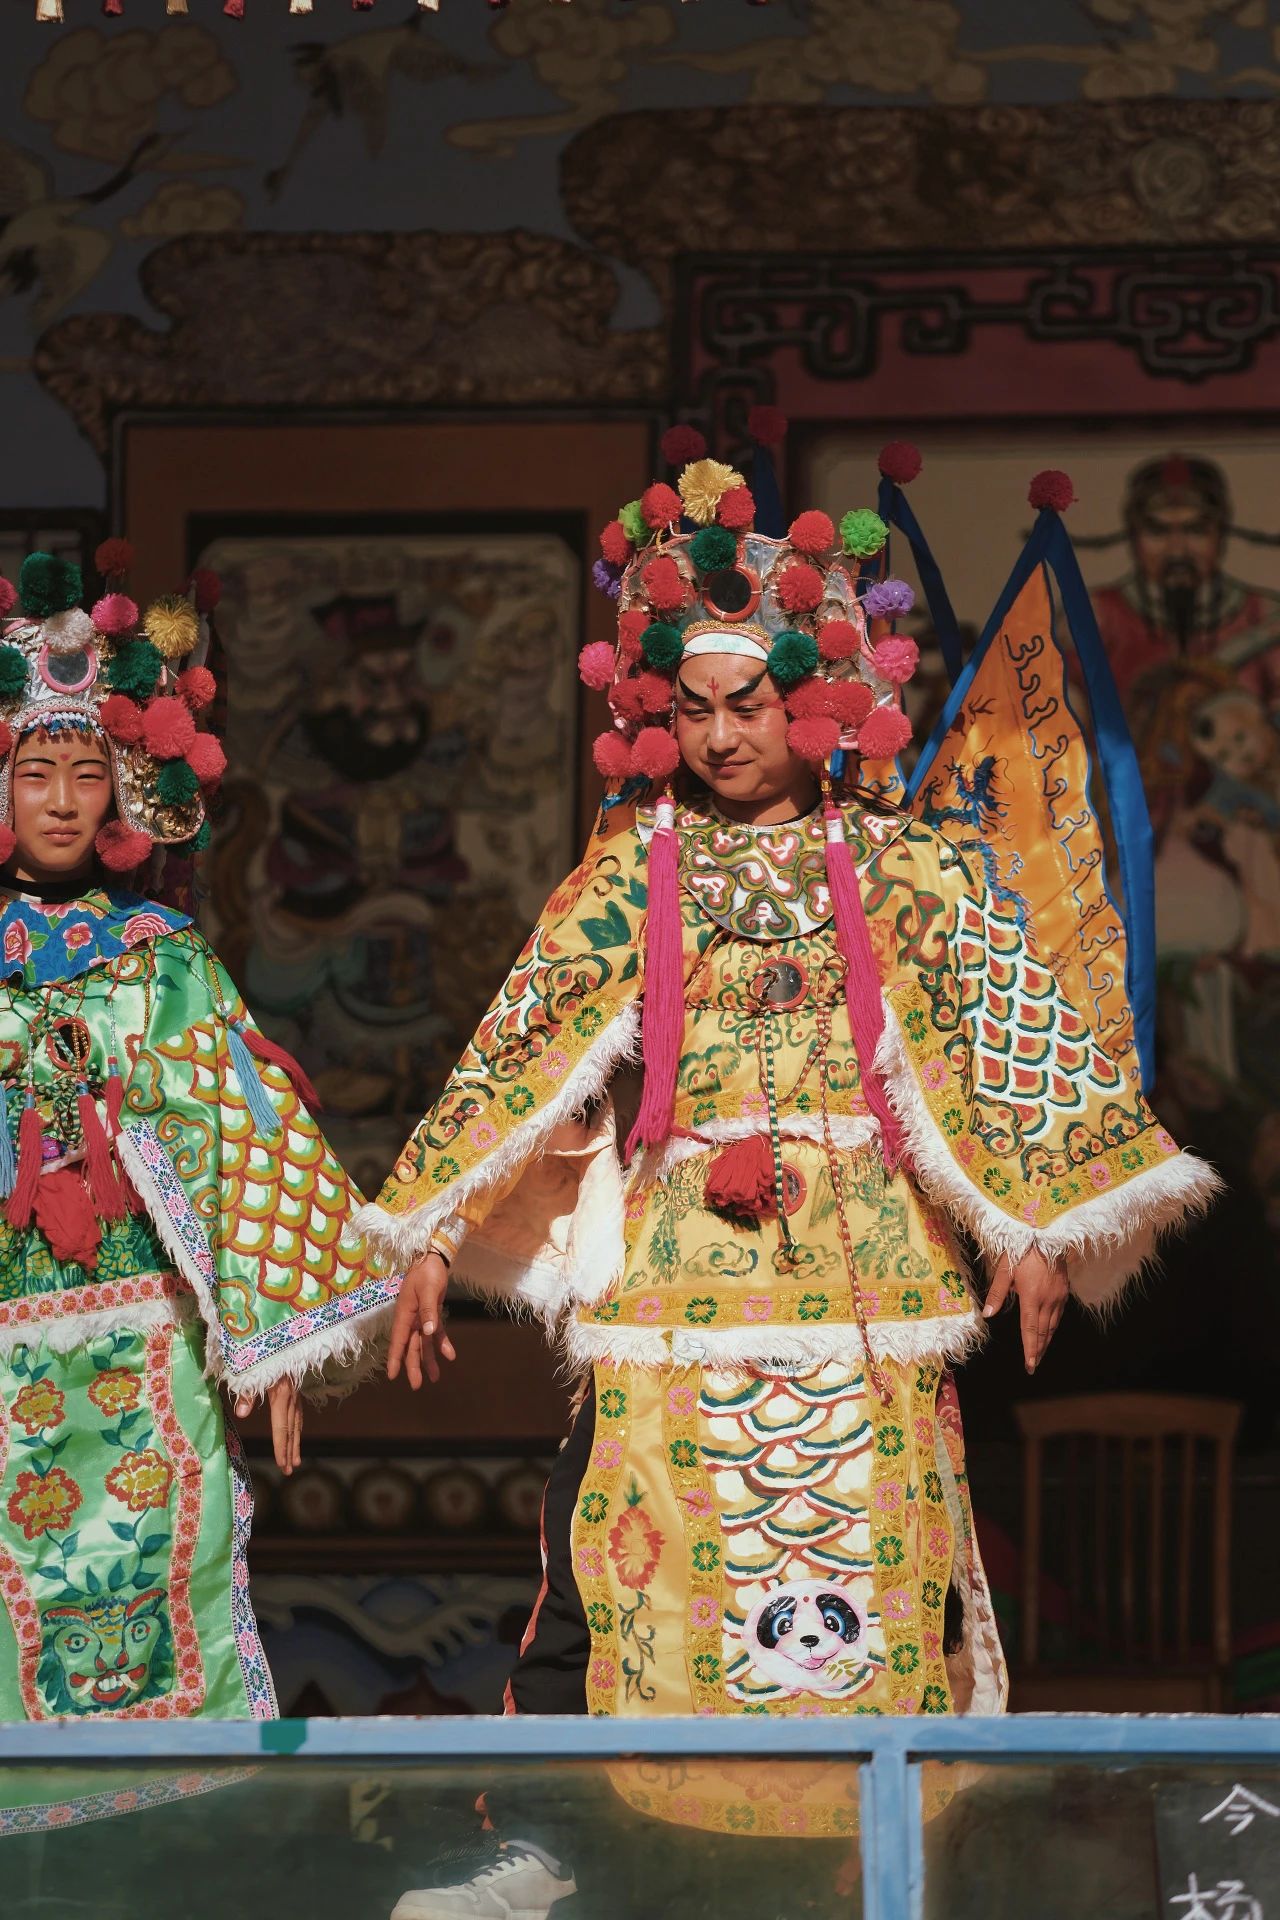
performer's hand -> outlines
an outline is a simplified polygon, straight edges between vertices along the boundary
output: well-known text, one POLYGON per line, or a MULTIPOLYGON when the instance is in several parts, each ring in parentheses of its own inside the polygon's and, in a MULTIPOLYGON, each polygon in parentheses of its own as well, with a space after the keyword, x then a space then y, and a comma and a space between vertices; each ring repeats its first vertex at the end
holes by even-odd
MULTIPOLYGON (((302 1403, 297 1386, 292 1380, 285 1378, 276 1382, 267 1389, 267 1399, 270 1411, 273 1447, 276 1464, 287 1477, 301 1464, 302 1403)), ((235 1403, 236 1418, 246 1418, 253 1409, 252 1396, 242 1395, 235 1403)))
POLYGON ((1027 1373, 1034 1373, 1061 1319, 1069 1292, 1065 1259, 1052 1260, 1033 1249, 1014 1264, 1006 1254, 997 1261, 983 1310, 985 1317, 991 1317, 1009 1303, 1012 1294, 1016 1292, 1019 1306, 1024 1357, 1027 1373))
POLYGON ((405 1274, 394 1313, 387 1360, 387 1378, 396 1379, 403 1363, 411 1389, 420 1389, 424 1375, 434 1384, 440 1377, 439 1359, 453 1361, 457 1355, 445 1328, 445 1297, 449 1275, 448 1265, 438 1253, 428 1252, 413 1263, 405 1274))

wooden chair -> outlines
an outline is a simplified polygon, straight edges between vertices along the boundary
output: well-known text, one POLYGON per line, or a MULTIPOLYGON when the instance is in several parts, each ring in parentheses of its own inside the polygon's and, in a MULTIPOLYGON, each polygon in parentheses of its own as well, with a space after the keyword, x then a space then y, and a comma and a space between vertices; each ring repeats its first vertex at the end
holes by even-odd
POLYGON ((1223 1401, 1152 1394, 1111 1393, 1042 1401, 1014 1407, 1025 1445, 1021 1656, 1013 1677, 1011 1706, 1017 1711, 1218 1711, 1224 1703, 1230 1652, 1231 1489, 1239 1406, 1223 1401), (1046 1660, 1044 1603, 1054 1571, 1066 1605, 1063 1659, 1046 1660), (1055 1459, 1060 1455, 1061 1525, 1045 1524, 1055 1459))

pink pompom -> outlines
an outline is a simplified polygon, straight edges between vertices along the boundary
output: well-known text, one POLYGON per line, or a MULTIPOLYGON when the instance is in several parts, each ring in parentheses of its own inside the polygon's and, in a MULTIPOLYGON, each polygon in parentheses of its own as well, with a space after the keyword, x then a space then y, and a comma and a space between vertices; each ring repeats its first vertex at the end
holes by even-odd
POLYGON ((646 567, 643 577, 644 590, 651 604, 658 613, 667 614, 679 611, 685 599, 685 583, 674 561, 666 554, 654 560, 646 567))
POLYGON ((773 447, 781 443, 787 434, 788 422, 785 413, 777 406, 762 404, 750 408, 747 418, 747 430, 750 437, 760 445, 773 447))
POLYGON ((148 752, 158 759, 171 760, 186 754, 195 737, 195 726, 191 712, 185 702, 174 696, 159 696, 143 712, 142 737, 148 752))
POLYGON ((876 673, 882 678, 898 685, 904 684, 915 672, 919 659, 919 648, 915 641, 905 636, 889 636, 879 642, 873 651, 872 658, 876 673))
POLYGON ((752 528, 755 516, 755 501, 750 489, 744 485, 729 489, 722 495, 718 504, 716 516, 718 524, 734 532, 743 532, 752 528))
POLYGON ((653 715, 667 713, 671 707, 674 699, 674 689, 671 681, 657 672, 645 672, 638 677, 635 684, 640 707, 643 713, 653 715))
POLYGON ((599 537, 599 543, 602 556, 607 563, 614 566, 625 566, 632 556, 632 544, 619 520, 615 519, 607 524, 602 530, 599 537))
POLYGON ((1028 500, 1032 507, 1038 510, 1048 509, 1060 513, 1066 510, 1076 499, 1073 485, 1069 476, 1060 470, 1044 470, 1036 475, 1031 481, 1028 492, 1028 500))
POLYGON ((922 457, 915 444, 903 441, 888 442, 881 450, 878 461, 879 471, 885 478, 898 485, 908 484, 920 473, 923 464, 922 457))
POLYGON ((610 692, 609 699, 611 710, 624 721, 637 726, 643 717, 643 709, 639 675, 616 682, 610 692))
POLYGON ((110 821, 99 830, 95 840, 95 846, 102 864, 112 872, 125 873, 133 870, 149 857, 153 844, 152 838, 147 832, 131 829, 120 819, 110 821))
POLYGON ((631 770, 631 751, 623 735, 616 731, 609 731, 598 736, 593 745, 593 760, 597 769, 607 781, 620 781, 626 778, 631 770))
POLYGON ((825 682, 814 675, 802 681, 787 694, 785 703, 788 714, 794 719, 828 717, 832 714, 832 688, 825 682))
POLYGON ((0 829, 0 863, 7 862, 16 851, 17 841, 15 831, 10 827, 4 824, 0 829))
POLYGON ((17 595, 16 590, 6 577, 0 576, 0 619, 10 613, 17 601, 17 595))
POLYGON ((208 732, 198 732, 185 755, 186 760, 202 786, 210 786, 220 780, 225 772, 227 763, 225 751, 216 736, 208 732))
POLYGON ((670 464, 678 467, 705 458, 707 451, 706 437, 698 429, 686 424, 677 424, 666 430, 662 436, 660 444, 664 459, 670 464))
POLYGON ((861 648, 861 635, 859 629, 850 621, 843 619, 834 619, 824 623, 818 632, 818 644, 821 657, 829 662, 852 658, 861 648))
POLYGON ((823 575, 818 569, 804 561, 787 566, 776 581, 776 592, 779 603, 787 613, 802 614, 814 612, 821 602, 825 589, 823 575))
POLYGON ((646 489, 641 497, 641 511, 647 526, 655 530, 661 530, 679 522, 682 512, 682 504, 678 493, 665 483, 655 483, 646 489))
POLYGON ((91 617, 96 630, 105 635, 117 635, 129 632, 137 625, 139 614, 137 604, 127 595, 120 593, 110 593, 100 597, 93 607, 91 617))
POLYGON ((891 758, 905 746, 911 737, 911 726, 904 713, 895 706, 882 706, 875 709, 858 728, 858 750, 863 757, 874 760, 891 758))
POLYGON ((587 687, 599 691, 607 689, 613 681, 615 669, 615 651, 608 642, 598 641, 587 644, 580 652, 578 662, 580 678, 587 687))
POLYGON ((829 717, 816 716, 793 720, 787 729, 787 741, 792 751, 801 758, 815 764, 823 761, 839 746, 840 730, 835 720, 829 717))
POLYGON ((202 615, 207 615, 214 611, 220 602, 222 593, 222 583, 219 575, 210 568, 197 568, 191 574, 184 590, 191 595, 197 612, 202 615))
POLYGON ((874 701, 871 689, 862 682, 854 680, 835 682, 830 689, 830 710, 842 730, 857 728, 870 714, 874 701))
POLYGON ((118 743, 124 745, 135 745, 143 736, 143 711, 136 702, 124 695, 116 693, 108 696, 99 710, 102 724, 109 736, 118 743))
POLYGON ((201 666, 187 668, 179 676, 176 683, 177 693, 193 712, 201 711, 212 703, 217 690, 215 677, 209 669, 201 666))
POLYGON ((791 545, 798 551, 810 555, 817 555, 830 549, 835 544, 835 531, 833 523, 828 515, 818 510, 810 510, 800 514, 791 524, 788 537, 791 545))
POLYGON ((672 734, 662 727, 647 727, 638 734, 632 750, 631 763, 635 772, 655 781, 668 779, 679 763, 679 750, 672 734))

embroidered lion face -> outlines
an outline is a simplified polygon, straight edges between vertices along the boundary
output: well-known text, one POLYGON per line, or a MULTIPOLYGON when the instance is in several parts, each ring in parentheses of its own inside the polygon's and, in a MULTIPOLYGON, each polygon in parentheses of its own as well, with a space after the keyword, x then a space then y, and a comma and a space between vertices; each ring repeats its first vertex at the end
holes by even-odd
POLYGON ((154 1588, 129 1601, 110 1594, 46 1607, 42 1616, 42 1650, 37 1679, 50 1710, 57 1714, 86 1714, 115 1711, 170 1692, 173 1682, 172 1640, 164 1589, 154 1588))

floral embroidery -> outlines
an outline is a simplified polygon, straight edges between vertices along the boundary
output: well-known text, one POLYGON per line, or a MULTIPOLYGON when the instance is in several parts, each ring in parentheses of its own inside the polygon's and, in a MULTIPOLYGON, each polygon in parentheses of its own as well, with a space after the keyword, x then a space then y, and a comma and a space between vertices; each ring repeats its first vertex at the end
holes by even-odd
POLYGON ((26 1383, 15 1397, 11 1412, 11 1421, 24 1427, 29 1436, 48 1428, 55 1428, 64 1421, 65 1396, 52 1382, 46 1379, 26 1383))
POLYGON ((767 1321, 772 1311, 772 1299, 767 1296, 749 1296, 742 1302, 742 1316, 744 1320, 755 1322, 767 1321))
POLYGON ((586 1610, 587 1621, 592 1632, 603 1635, 612 1632, 614 1623, 614 1609, 605 1602, 593 1602, 586 1610))
POLYGON ((133 1513, 166 1506, 174 1475, 173 1466, 154 1447, 138 1452, 126 1452, 118 1463, 110 1469, 105 1480, 107 1490, 133 1513))
POLYGON ((922 1071, 922 1076, 926 1086, 935 1091, 946 1083, 948 1076, 948 1071, 944 1061, 938 1057, 925 1062, 922 1071))
POLYGON ((691 1517, 704 1519, 709 1517, 713 1511, 713 1504, 709 1493, 704 1489, 695 1489, 678 1495, 682 1503, 685 1504, 691 1517))
POLYGON ((798 1306, 798 1316, 803 1321, 811 1321, 823 1319, 828 1312, 830 1303, 828 1297, 821 1293, 805 1293, 798 1306))
POLYGON ((937 1684, 929 1684, 924 1688, 921 1703, 921 1711, 925 1713, 944 1714, 948 1713, 948 1701, 945 1689, 937 1684))
POLYGON ((610 1471, 618 1467, 621 1462, 623 1449, 620 1441, 610 1439, 599 1441, 594 1450, 594 1464, 597 1469, 604 1471, 610 1471))
POLYGON ((901 1565, 905 1556, 903 1541, 896 1536, 886 1535, 875 1543, 875 1556, 882 1568, 888 1569, 901 1565))
POLYGON ((11 964, 25 964, 31 953, 31 939, 28 929, 21 920, 13 920, 4 930, 4 959, 11 964))
POLYGON ((1102 1188, 1111 1184, 1112 1176, 1109 1167, 1103 1162, 1098 1161, 1090 1165, 1088 1169, 1088 1177, 1095 1188, 1102 1188))
POLYGON ((627 1406, 627 1397, 625 1392, 618 1388, 606 1388, 600 1393, 599 1410, 602 1417, 609 1419, 621 1418, 625 1414, 627 1406))
MULTIPOLYGON (((583 1547, 578 1549, 576 1556, 577 1571, 585 1578, 600 1578, 604 1571, 603 1554, 595 1547, 583 1547)), ((602 1513, 590 1516, 583 1514, 584 1518, 603 1518, 602 1513)))
POLYGON ((704 1540, 695 1543, 693 1547, 691 1557, 694 1568, 700 1572, 712 1572, 720 1565, 720 1546, 716 1541, 704 1540))
POLYGON ((891 1654, 891 1663, 895 1673, 905 1676, 914 1671, 919 1665, 919 1648, 915 1643, 905 1642, 893 1647, 891 1654))
POLYGON ((1011 1191, 1012 1181, 997 1167, 993 1165, 988 1167, 983 1171, 982 1182, 987 1191, 999 1197, 1004 1197, 1011 1191))
POLYGON ((692 1469, 697 1463, 697 1449, 693 1441, 688 1439, 679 1439, 670 1444, 669 1453, 673 1465, 680 1469, 692 1469))
POLYGON ((961 1132, 963 1125, 963 1114, 958 1108, 947 1108, 942 1115, 942 1126, 949 1136, 955 1137, 961 1132))
POLYGON ((93 940, 95 932, 86 921, 77 921, 62 929, 62 937, 67 951, 73 953, 93 940))
POLYGON ((912 1040, 918 1043, 925 1037, 927 1026, 925 1015, 920 1009, 915 1008, 908 1011, 904 1018, 903 1023, 905 1031, 912 1040))
POLYGON ((141 1396, 141 1382, 135 1374, 124 1368, 111 1368, 100 1372, 87 1390, 89 1399, 108 1418, 133 1410, 138 1406, 141 1396))
POLYGON ((579 1035, 589 1039, 599 1032, 604 1023, 604 1013, 596 1006, 585 1006, 574 1018, 572 1024, 579 1035))
POLYGON ((636 1302, 634 1311, 636 1320, 646 1323, 655 1321, 660 1318, 662 1311, 662 1301, 660 1295, 646 1295, 636 1302))
POLYGON ((720 1621, 720 1608, 718 1603, 712 1596, 700 1595, 693 1600, 690 1612, 691 1624, 696 1628, 714 1628, 720 1621))
POLYGON ((895 1425, 886 1425, 878 1434, 876 1440, 876 1449, 881 1456, 887 1458, 895 1457, 903 1452, 905 1445, 905 1439, 902 1429, 895 1425))
POLYGON ((696 1297, 688 1302, 685 1308, 685 1319, 696 1325, 707 1325, 717 1316, 718 1304, 713 1297, 696 1297))
POLYGON ((25 1538, 30 1541, 46 1532, 66 1530, 83 1501, 83 1494, 75 1480, 61 1468, 54 1464, 44 1476, 30 1470, 20 1472, 7 1504, 8 1517, 15 1526, 21 1526, 25 1538))
POLYGON ((693 1672, 696 1678, 705 1684, 713 1684, 718 1680, 721 1669, 720 1659, 710 1654, 699 1654, 694 1657, 692 1664, 693 1672))
POLYGON ((436 1184, 442 1186, 450 1184, 459 1174, 459 1164, 449 1156, 442 1156, 433 1168, 432 1177, 436 1184))
POLYGON ((692 1388, 685 1386, 677 1386, 670 1389, 667 1396, 667 1409, 673 1416, 686 1416, 694 1410, 695 1398, 692 1388))
POLYGON ((921 1592, 921 1598, 925 1607, 933 1609, 941 1605, 943 1600, 943 1595, 940 1583, 931 1579, 923 1581, 921 1592))
POLYGON ((602 1689, 611 1689, 616 1684, 616 1668, 613 1661, 603 1658, 597 1658, 592 1662, 591 1675, 592 1686, 602 1689))
POLYGON ((518 1085, 508 1091, 505 1097, 505 1103, 509 1111, 517 1117, 527 1114, 536 1104, 532 1090, 523 1085, 518 1085))
POLYGON ((646 1587, 654 1574, 665 1542, 664 1537, 652 1524, 639 1505, 635 1504, 623 1509, 608 1536, 609 1556, 622 1584, 637 1589, 646 1587))
POLYGON ((607 1498, 602 1492, 592 1491, 584 1495, 579 1505, 579 1515, 584 1522, 596 1524, 603 1519, 607 1511, 607 1498))
POLYGON ((918 1289, 910 1288, 904 1290, 901 1296, 901 1311, 905 1317, 916 1317, 922 1314, 924 1306, 923 1295, 918 1289))
POLYGON ((477 1148, 484 1151, 496 1144, 500 1137, 498 1130, 491 1120, 475 1121, 468 1129, 468 1137, 477 1148))
POLYGON ((883 1593, 881 1602, 882 1612, 886 1618, 896 1621, 900 1621, 909 1617, 913 1610, 911 1596, 905 1588, 895 1588, 883 1593))
POLYGON ((570 1064, 567 1054, 561 1048, 550 1048, 543 1055, 540 1062, 541 1070, 545 1077, 553 1082, 559 1080, 568 1071, 570 1064))

